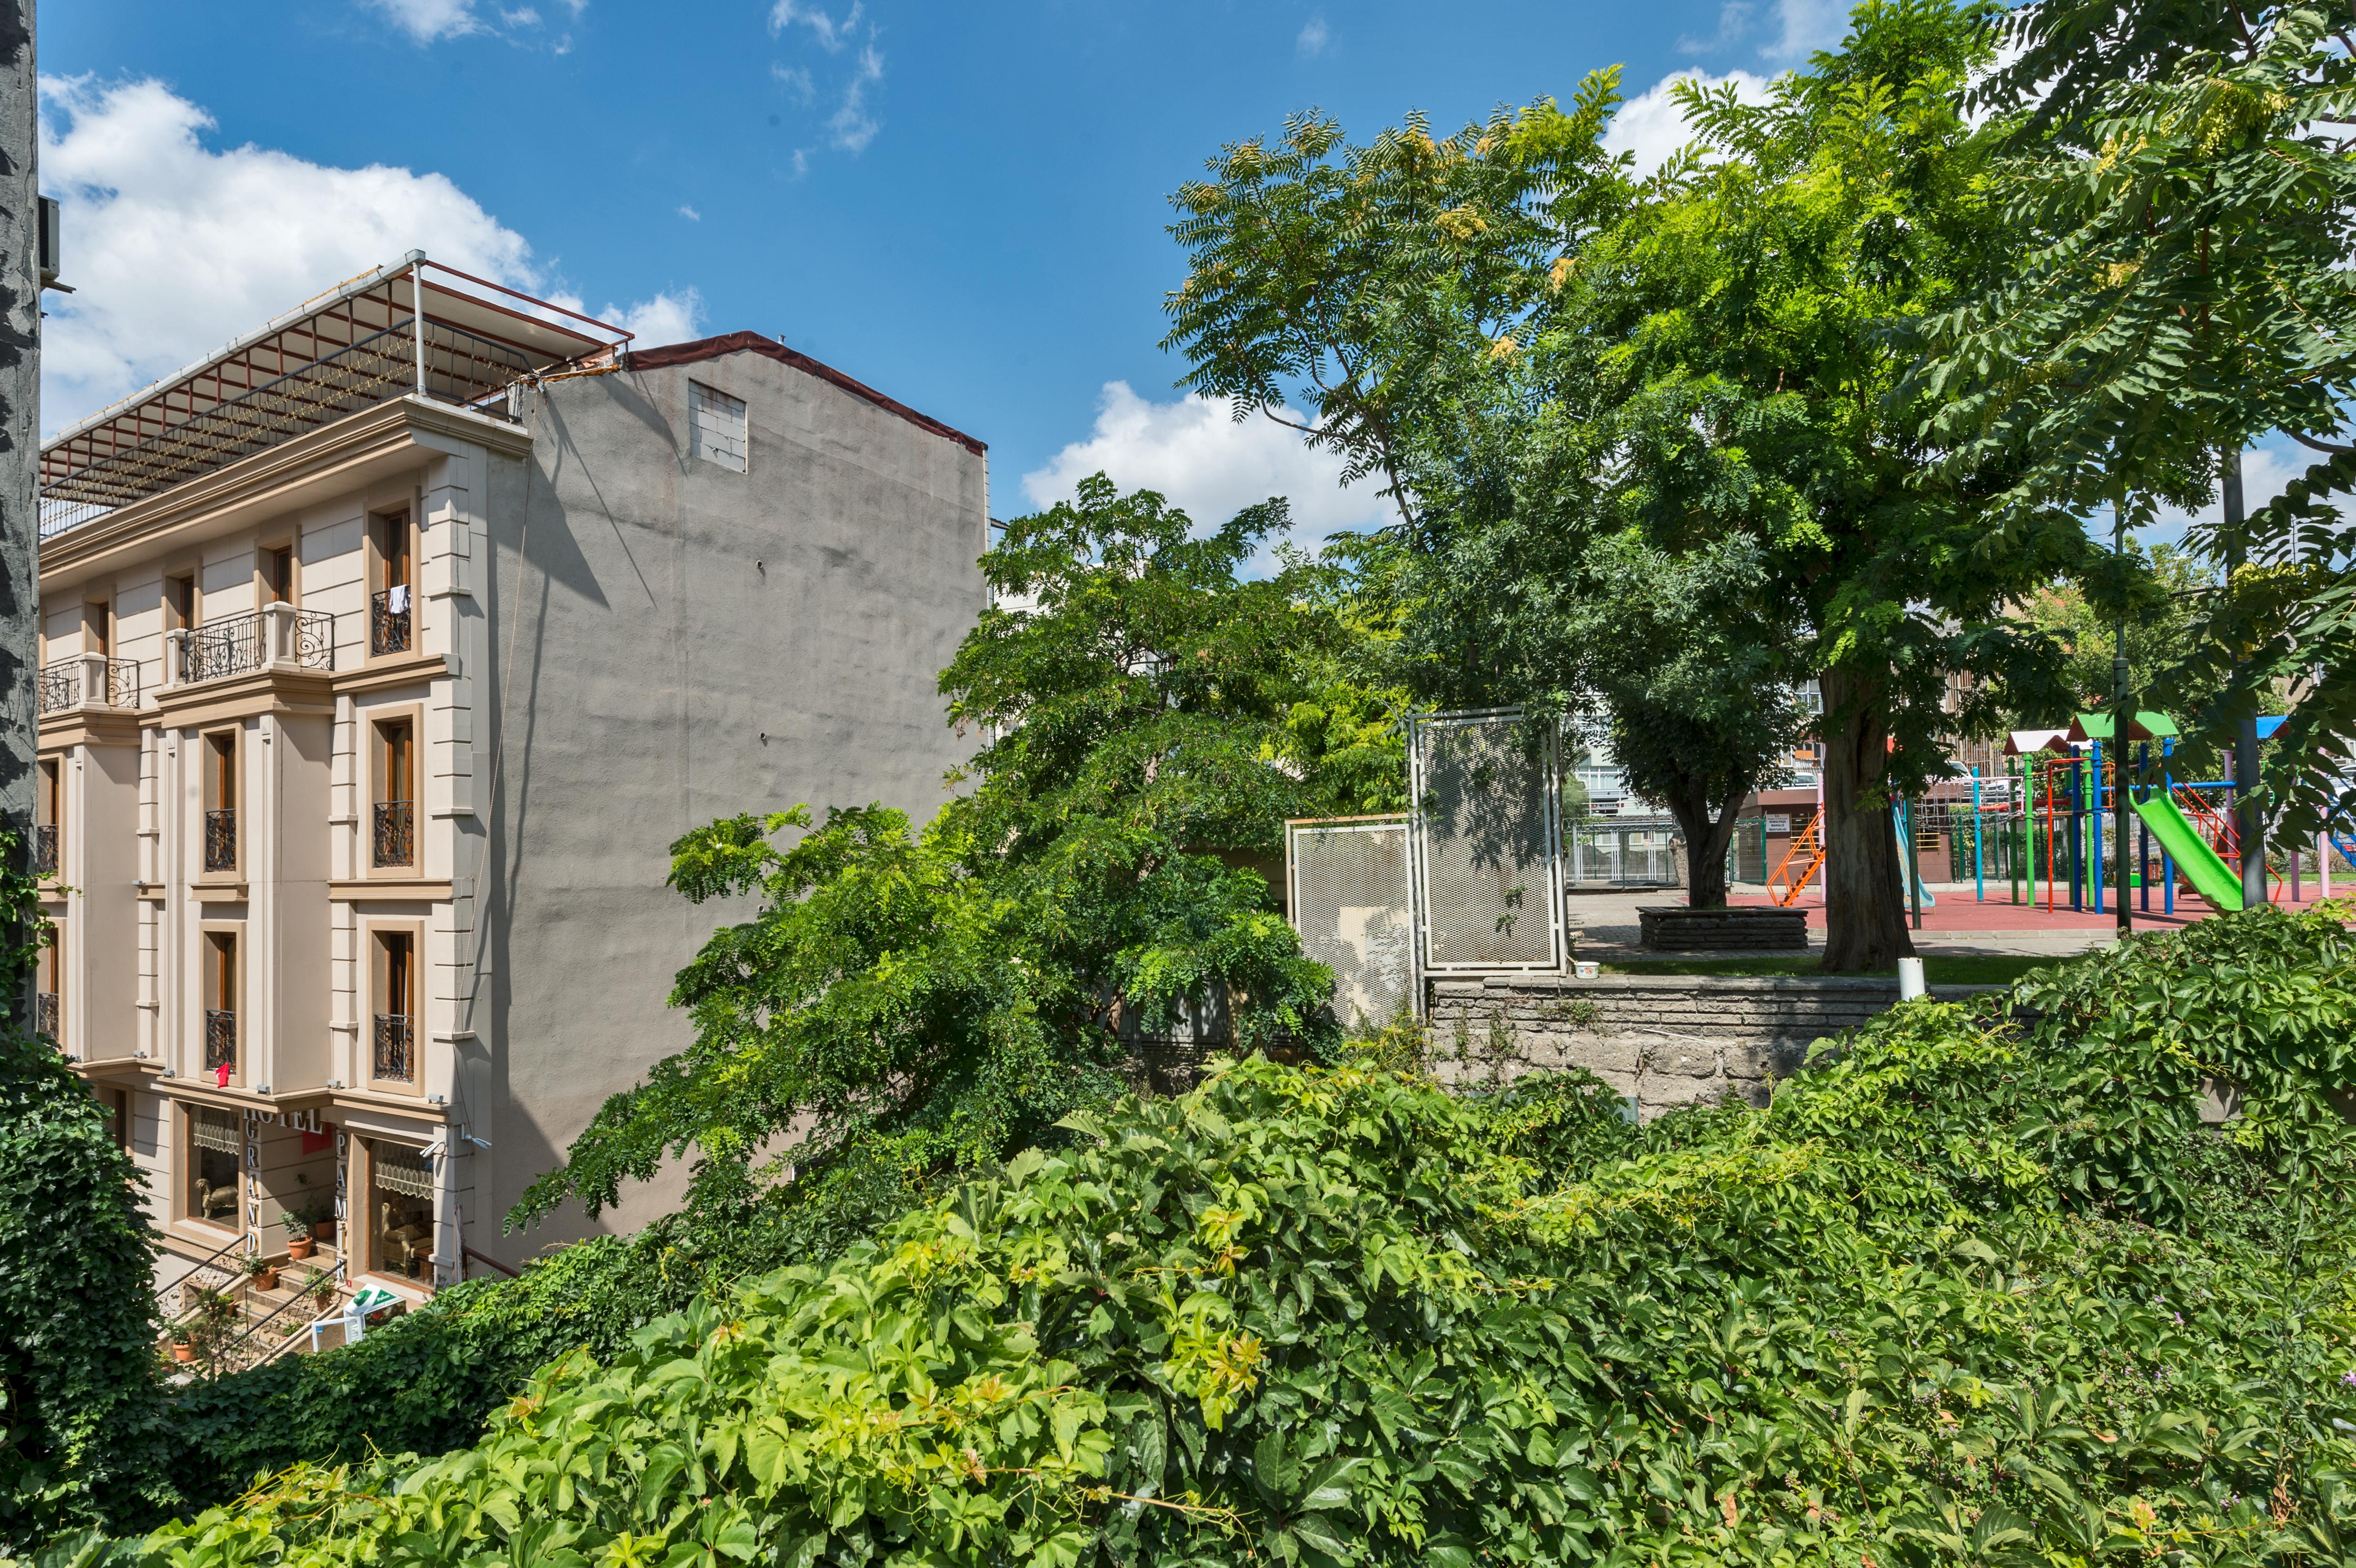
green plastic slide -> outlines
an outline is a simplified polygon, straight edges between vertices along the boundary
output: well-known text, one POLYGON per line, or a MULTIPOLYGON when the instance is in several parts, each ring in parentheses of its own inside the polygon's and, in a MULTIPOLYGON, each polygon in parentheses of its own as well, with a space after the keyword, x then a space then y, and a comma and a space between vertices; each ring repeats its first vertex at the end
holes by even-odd
POLYGON ((2215 909, 2237 912, 2244 908, 2240 878, 2169 798, 2154 792, 2149 798, 2134 800, 2134 807, 2160 844, 2197 890, 2215 909))

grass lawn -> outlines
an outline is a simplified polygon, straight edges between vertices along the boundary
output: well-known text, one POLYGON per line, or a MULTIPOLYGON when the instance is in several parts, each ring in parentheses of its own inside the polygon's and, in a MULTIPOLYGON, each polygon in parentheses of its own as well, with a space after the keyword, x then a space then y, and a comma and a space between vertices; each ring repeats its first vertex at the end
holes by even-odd
MULTIPOLYGON (((1804 975, 1821 973, 1815 954, 1786 954, 1711 959, 1669 959, 1602 964, 1602 972, 1623 974, 1701 974, 1740 976, 1804 975)), ((2050 955, 1933 955, 1925 956, 1925 982, 1932 985, 2008 984, 2034 969, 2051 966, 2062 960, 2050 955)), ((1878 972, 1883 977, 1895 979, 1895 966, 1878 972)))

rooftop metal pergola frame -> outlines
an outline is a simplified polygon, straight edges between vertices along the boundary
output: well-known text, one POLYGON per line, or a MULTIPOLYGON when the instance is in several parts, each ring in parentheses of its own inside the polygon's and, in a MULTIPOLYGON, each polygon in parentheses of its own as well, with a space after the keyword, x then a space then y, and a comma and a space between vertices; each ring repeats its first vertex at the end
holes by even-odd
POLYGON ((76 424, 43 446, 40 459, 41 536, 52 536, 369 406, 408 394, 477 408, 498 400, 513 382, 560 366, 622 350, 633 338, 626 330, 436 263, 413 251, 400 262, 348 280, 173 376, 76 424))

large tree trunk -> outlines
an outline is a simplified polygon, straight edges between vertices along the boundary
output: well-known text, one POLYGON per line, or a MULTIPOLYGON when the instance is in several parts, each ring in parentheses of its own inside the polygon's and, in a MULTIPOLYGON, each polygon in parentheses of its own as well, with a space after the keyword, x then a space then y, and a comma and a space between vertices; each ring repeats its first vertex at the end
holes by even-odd
POLYGON ((1712 803, 1703 790, 1694 789, 1672 792, 1666 803, 1687 845, 1689 908, 1710 908, 1726 907, 1728 886, 1724 864, 1747 788, 1719 805, 1717 817, 1712 817, 1712 803))
POLYGON ((1836 668, 1820 678, 1825 716, 1825 879, 1827 934, 1823 967, 1833 972, 1863 972, 1885 969, 1913 951, 1907 929, 1899 855, 1886 780, 1889 757, 1885 689, 1881 682, 1855 671, 1836 668))

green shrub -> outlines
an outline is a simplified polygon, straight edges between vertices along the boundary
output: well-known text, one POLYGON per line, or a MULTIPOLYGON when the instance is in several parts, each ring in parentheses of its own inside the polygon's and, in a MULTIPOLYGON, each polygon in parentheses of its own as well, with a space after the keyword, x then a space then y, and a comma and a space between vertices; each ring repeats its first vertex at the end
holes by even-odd
POLYGON ((713 1217, 671 1216, 628 1239, 595 1238, 534 1259, 516 1279, 481 1278, 444 1290, 419 1309, 371 1331, 358 1344, 316 1356, 299 1355, 177 1391, 172 1400, 170 1477, 191 1509, 228 1501, 269 1475, 303 1462, 337 1466, 383 1454, 435 1455, 476 1441, 491 1412, 516 1396, 540 1368, 576 1352, 603 1364, 628 1351, 634 1333, 705 1293, 792 1262, 829 1260, 905 1212, 926 1196, 904 1175, 873 1162, 838 1161, 768 1195, 762 1202, 713 1217))
POLYGON ((155 1240, 136 1197, 137 1173, 116 1142, 97 1101, 52 1042, 0 1026, 0 1548, 31 1546, 60 1529, 112 1521, 134 1523, 172 1501, 166 1472, 153 1274, 155 1240))
POLYGON ((2170 1564, 2345 1561, 2355 1540, 2356 1255, 2329 1187, 2350 1168, 2351 1133, 2282 1106, 2329 1090, 2296 1052, 2247 1087, 2254 1127, 2297 1126, 2295 1167, 2268 1131, 2216 1134, 2191 1126, 2198 1083, 2126 1078, 2147 1187, 2087 1178, 2071 1157, 2114 1158, 2101 1139, 2053 1137, 2083 1081, 2087 1023, 2051 1003, 2032 1029, 1928 1003, 1898 1008, 1782 1086, 1770 1108, 1716 1107, 1632 1130, 1604 1086, 1575 1075, 1458 1099, 1410 1072, 1230 1064, 1194 1094, 1069 1122, 1083 1144, 959 1187, 830 1264, 786 1269, 650 1324, 606 1367, 578 1356, 544 1370, 475 1445, 434 1458, 294 1468, 249 1498, 118 1550, 158 1563, 518 1562, 1082 1563, 1582 1562, 2052 1563, 2165 1556, 2170 1564), (2264 1218, 2220 1227, 2154 1226, 2135 1207, 2151 1190, 2190 1217, 2236 1205, 2264 1218))

